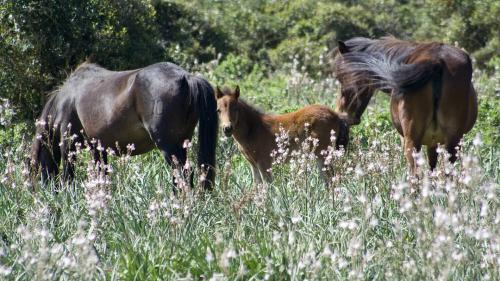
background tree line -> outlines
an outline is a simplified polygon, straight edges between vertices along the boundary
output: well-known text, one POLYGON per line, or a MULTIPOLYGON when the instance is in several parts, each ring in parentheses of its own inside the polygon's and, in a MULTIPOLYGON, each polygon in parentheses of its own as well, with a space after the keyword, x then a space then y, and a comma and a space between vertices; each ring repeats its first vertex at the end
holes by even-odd
POLYGON ((473 1, 443 0, 375 0, 359 1, 355 0, 335 1, 300 0, 277 1, 265 0, 195 0, 189 1, 133 0, 0 0, 0 96, 9 99, 18 111, 17 118, 32 119, 38 115, 43 104, 44 96, 62 82, 76 66, 90 56, 92 60, 109 69, 118 70, 141 67, 159 61, 171 61, 187 68, 216 59, 222 53, 222 60, 228 57, 238 57, 248 65, 245 71, 251 71, 251 64, 260 64, 267 73, 282 68, 286 63, 299 58, 305 71, 316 77, 328 74, 327 66, 317 59, 334 47, 337 40, 358 36, 376 37, 390 34, 405 39, 443 41, 463 47, 474 56, 476 67, 490 70, 500 66, 500 1, 494 0, 473 1))

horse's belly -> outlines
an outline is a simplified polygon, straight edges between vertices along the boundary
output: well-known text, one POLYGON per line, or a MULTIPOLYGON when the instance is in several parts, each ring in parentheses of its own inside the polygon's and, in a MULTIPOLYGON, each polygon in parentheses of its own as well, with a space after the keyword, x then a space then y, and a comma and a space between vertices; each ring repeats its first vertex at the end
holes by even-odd
POLYGON ((446 144, 446 136, 442 128, 434 126, 430 126, 432 127, 427 128, 422 139, 422 144, 424 145, 431 146, 435 146, 438 144, 446 144))
POLYGON ((154 143, 151 139, 147 131, 141 126, 132 126, 134 125, 123 128, 118 128, 106 136, 102 138, 107 140, 105 145, 108 147, 116 148, 119 152, 123 153, 127 152, 133 155, 140 154, 150 151, 154 148, 154 143), (131 152, 129 150, 132 148, 131 152))
POLYGON ((146 130, 138 120, 122 120, 126 122, 119 122, 113 123, 108 126, 99 128, 95 128, 86 132, 86 133, 89 138, 98 140, 104 148, 110 148, 119 153, 130 153, 133 155, 141 154, 149 151, 154 148, 154 143, 146 130))

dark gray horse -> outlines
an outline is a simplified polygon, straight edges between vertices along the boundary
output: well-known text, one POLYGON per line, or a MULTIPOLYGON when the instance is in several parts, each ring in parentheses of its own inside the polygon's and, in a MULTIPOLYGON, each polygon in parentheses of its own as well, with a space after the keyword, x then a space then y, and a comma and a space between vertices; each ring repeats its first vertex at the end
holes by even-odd
POLYGON ((41 169, 42 178, 48 178, 58 174, 58 168, 61 158, 63 163, 63 179, 71 179, 74 175, 74 158, 75 144, 87 140, 93 151, 95 161, 107 162, 106 151, 97 149, 97 143, 91 144, 90 139, 96 139, 104 149, 110 148, 119 153, 124 153, 128 144, 134 144, 133 155, 145 153, 156 147, 160 149, 168 164, 172 165, 174 156, 180 165, 184 165, 186 158, 186 150, 183 146, 184 141, 192 138, 196 124, 199 120, 199 140, 198 163, 207 174, 203 184, 206 189, 211 189, 215 174, 215 153, 218 125, 218 119, 216 111, 216 102, 213 89, 205 79, 192 75, 173 63, 159 63, 135 70, 114 72, 107 70, 97 65, 86 62, 80 65, 70 76, 64 84, 49 97, 37 125, 37 134, 32 146, 32 162, 37 169, 41 169))

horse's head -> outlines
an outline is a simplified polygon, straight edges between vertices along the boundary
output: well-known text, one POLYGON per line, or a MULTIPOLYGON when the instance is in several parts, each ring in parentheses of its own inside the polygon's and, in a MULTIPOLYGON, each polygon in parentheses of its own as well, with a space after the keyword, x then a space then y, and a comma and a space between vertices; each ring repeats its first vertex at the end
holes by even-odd
POLYGON ((336 102, 336 109, 346 121, 350 125, 356 125, 360 123, 361 116, 364 112, 375 90, 371 86, 369 81, 363 78, 363 72, 353 69, 353 65, 345 63, 344 56, 355 55, 351 53, 350 48, 343 42, 339 40, 334 65, 334 69, 336 77, 340 84, 340 95, 338 95, 336 102))
POLYGON ((237 126, 238 120, 238 101, 240 94, 239 85, 233 90, 226 88, 222 91, 217 85, 215 93, 217 101, 217 110, 219 117, 220 123, 224 133, 227 137, 231 136, 234 127, 237 126))

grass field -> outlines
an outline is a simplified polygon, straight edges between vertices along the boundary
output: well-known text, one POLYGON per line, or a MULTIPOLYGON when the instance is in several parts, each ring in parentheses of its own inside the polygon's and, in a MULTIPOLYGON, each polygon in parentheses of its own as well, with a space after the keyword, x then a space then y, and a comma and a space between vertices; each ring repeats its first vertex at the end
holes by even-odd
MULTIPOLYGON (((333 190, 327 190, 307 152, 302 151, 291 165, 273 167, 275 181, 269 186, 253 187, 250 168, 231 139, 220 139, 218 147, 218 169, 216 189, 211 193, 203 193, 200 188, 181 190, 177 196, 172 196, 172 170, 166 166, 158 150, 139 157, 112 157, 110 177, 100 176, 90 164, 89 152, 80 151, 76 182, 61 185, 57 181, 45 186, 37 182, 31 183, 24 162, 33 135, 32 124, 13 124, 0 133, 0 279, 13 280, 360 280, 500 280, 500 211, 499 207, 500 159, 500 72, 493 75, 475 73, 475 83, 480 99, 479 118, 473 130, 465 138, 459 161, 453 165, 446 164, 441 153, 438 169, 430 175, 426 162, 422 160, 421 180, 409 182, 399 138, 389 119, 388 98, 380 94, 373 100, 360 125, 351 129, 351 142, 347 153, 333 157, 332 164, 336 171, 333 190)), ((243 98, 267 111, 282 113, 313 102, 333 106, 337 90, 334 79, 315 81, 295 68, 264 77, 257 70, 243 79, 231 76, 223 65, 204 74, 213 83, 241 84, 243 98)))

